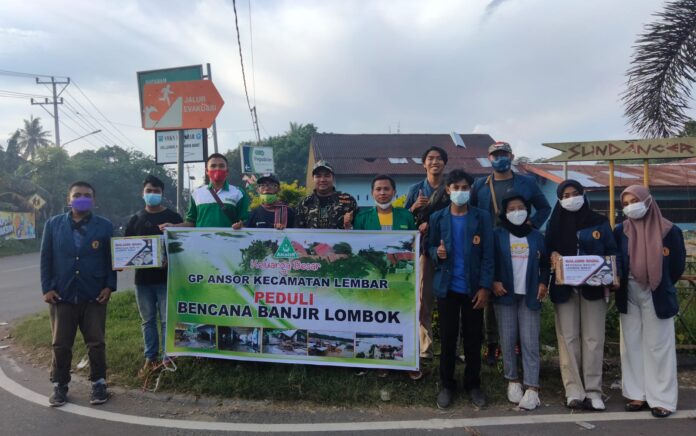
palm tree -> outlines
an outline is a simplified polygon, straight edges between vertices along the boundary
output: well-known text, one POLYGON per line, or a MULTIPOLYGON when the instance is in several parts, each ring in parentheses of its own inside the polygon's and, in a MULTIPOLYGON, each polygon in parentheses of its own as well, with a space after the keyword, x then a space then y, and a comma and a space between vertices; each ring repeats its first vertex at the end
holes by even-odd
POLYGON ((672 0, 666 4, 664 10, 656 15, 657 20, 646 26, 645 32, 638 38, 631 66, 627 73, 628 79, 627 87, 622 96, 625 106, 625 113, 634 131, 648 137, 662 137, 675 136, 681 132, 689 118, 684 112, 689 109, 689 102, 691 98, 691 87, 696 79, 696 0, 672 0))
POLYGON ((30 158, 33 160, 38 149, 52 145, 52 143, 48 138, 52 132, 43 130, 40 122, 40 118, 31 116, 29 120, 24 119, 24 128, 20 130, 20 134, 18 144, 24 158, 30 158))

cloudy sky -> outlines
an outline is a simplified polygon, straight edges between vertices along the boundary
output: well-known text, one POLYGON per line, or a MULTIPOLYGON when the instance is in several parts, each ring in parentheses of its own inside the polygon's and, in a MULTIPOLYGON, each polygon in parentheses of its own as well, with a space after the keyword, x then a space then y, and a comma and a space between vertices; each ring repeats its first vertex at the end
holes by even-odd
MULTIPOLYGON (((511 142, 518 156, 547 157, 556 153, 539 145, 543 142, 631 138, 618 95, 623 89, 634 40, 664 3, 658 0, 439 0, 435 1, 385 0, 285 0, 239 0, 237 6, 250 97, 257 107, 262 137, 284 133, 290 122, 314 123, 323 133, 447 133, 489 133, 496 139, 511 142)), ((62 143, 105 125, 104 132, 66 145, 70 152, 116 143, 154 154, 154 136, 140 127, 136 71, 211 62, 214 81, 226 102, 217 122, 222 151, 254 137, 244 95, 231 0, 118 0, 48 0, 0 1, 0 70, 70 77, 73 82, 64 93, 62 143)), ((38 106, 31 106, 24 94, 48 95, 48 89, 33 78, 0 72, 0 144, 31 115, 42 117, 46 129, 53 130, 52 118, 38 106)))

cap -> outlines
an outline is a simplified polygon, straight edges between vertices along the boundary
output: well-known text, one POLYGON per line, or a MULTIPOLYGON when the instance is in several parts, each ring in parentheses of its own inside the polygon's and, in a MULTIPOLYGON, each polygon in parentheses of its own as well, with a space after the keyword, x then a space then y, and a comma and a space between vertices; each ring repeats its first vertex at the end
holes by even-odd
POLYGON ((270 181, 275 183, 279 185, 280 183, 279 178, 274 174, 270 173, 266 173, 259 176, 256 183, 260 184, 265 181, 270 181))
POLYGON ((334 174, 334 171, 332 167, 327 161, 323 160, 319 160, 314 164, 312 172, 312 175, 314 175, 318 169, 325 169, 334 174))
POLYGON ((507 152, 512 153, 512 150, 510 144, 506 142, 499 142, 501 141, 493 143, 489 146, 488 150, 488 154, 491 154, 497 151, 503 151, 507 152))

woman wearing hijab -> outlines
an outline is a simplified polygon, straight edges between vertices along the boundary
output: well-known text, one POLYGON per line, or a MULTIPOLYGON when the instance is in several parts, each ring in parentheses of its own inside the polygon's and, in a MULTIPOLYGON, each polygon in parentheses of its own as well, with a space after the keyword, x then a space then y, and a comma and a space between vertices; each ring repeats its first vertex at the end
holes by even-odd
POLYGON ((530 207, 523 197, 513 192, 503 198, 500 216, 500 226, 495 229, 495 273, 493 285, 493 302, 503 354, 504 375, 508 382, 507 395, 510 402, 518 404, 520 409, 533 410, 541 404, 538 395, 539 383, 540 359, 539 347, 541 301, 546 297, 549 274, 549 259, 542 234, 529 224, 530 207), (520 343, 525 391, 518 375, 517 357, 515 351, 519 337, 520 343))
MULTIPOLYGON (((575 287, 564 285, 557 285, 552 278, 550 289, 550 296, 555 308, 555 324, 559 350, 561 373, 565 391, 567 407, 574 409, 604 410, 605 406, 602 397, 602 370, 605 335, 605 323, 607 303, 604 297, 609 290, 601 286, 583 286, 575 287)), ((547 250, 551 253, 551 262, 555 264, 560 256, 593 255, 603 256, 618 255, 618 250, 608 219, 592 210, 584 195, 584 189, 580 183, 574 180, 566 180, 557 187, 558 201, 554 208, 547 228, 546 239, 547 250)))
POLYGON ((621 286, 616 295, 616 304, 620 314, 621 340, 622 395, 629 400, 625 407, 627 411, 638 411, 650 406, 653 416, 664 418, 676 410, 678 393, 674 323, 672 317, 678 313, 678 305, 675 284, 685 270, 685 249, 682 232, 676 225, 662 217, 660 210, 647 188, 635 184, 625 189, 621 195, 623 212, 627 219, 615 228, 615 236, 622 253, 622 275, 621 286))

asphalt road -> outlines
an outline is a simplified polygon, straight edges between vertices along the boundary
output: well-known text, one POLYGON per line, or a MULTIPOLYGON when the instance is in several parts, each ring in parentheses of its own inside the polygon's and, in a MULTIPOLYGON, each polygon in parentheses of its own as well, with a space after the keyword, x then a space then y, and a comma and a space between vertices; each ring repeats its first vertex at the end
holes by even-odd
MULTIPOLYGON (((271 429, 285 430, 287 426, 310 422, 326 426, 341 423, 338 428, 315 427, 286 434, 316 434, 320 435, 355 434, 404 436, 421 434, 452 435, 576 435, 592 433, 607 435, 680 435, 693 434, 696 427, 696 389, 681 389, 679 416, 661 420, 653 419, 645 412, 640 415, 622 413, 622 401, 617 391, 612 391, 607 413, 580 413, 574 415, 559 405, 546 405, 540 410, 531 413, 514 411, 509 407, 498 407, 480 411, 474 410, 462 401, 446 412, 426 407, 410 408, 385 406, 377 408, 327 408, 311 405, 208 399, 179 400, 175 397, 144 394, 140 391, 112 387, 113 397, 107 404, 97 407, 88 405, 89 384, 77 373, 69 392, 70 406, 57 409, 47 407, 46 402, 51 390, 46 371, 46 362, 35 362, 14 347, 6 337, 15 321, 22 316, 47 309, 41 298, 39 282, 39 254, 0 258, 0 321, 10 324, 0 326, 0 345, 10 344, 0 352, 0 435, 69 435, 92 434, 121 436, 126 435, 188 435, 253 434, 271 429), (197 423, 220 423, 224 430, 196 429, 197 423), (376 429, 380 422, 387 422, 386 427, 376 429), (244 427, 241 423, 262 424, 244 427)), ((119 289, 133 288, 133 273, 119 273, 119 289)))

